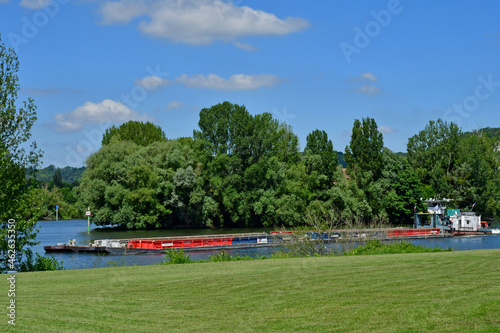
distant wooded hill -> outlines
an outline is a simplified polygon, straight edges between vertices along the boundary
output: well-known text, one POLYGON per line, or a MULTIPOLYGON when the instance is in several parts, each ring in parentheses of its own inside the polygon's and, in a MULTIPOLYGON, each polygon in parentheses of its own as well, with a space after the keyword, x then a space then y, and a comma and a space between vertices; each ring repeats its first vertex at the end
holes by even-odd
MULTIPOLYGON (((84 167, 79 168, 66 166, 68 167, 61 168, 62 181, 70 184, 76 181, 79 181, 83 172, 87 169, 84 167)), ((42 181, 52 181, 55 172, 57 168, 53 164, 47 167, 39 170, 36 176, 37 180, 42 181)))
POLYGON ((488 127, 477 130, 475 130, 471 132, 465 132, 464 134, 476 133, 477 132, 482 132, 482 134, 489 138, 498 139, 500 139, 500 128, 495 128, 488 127))

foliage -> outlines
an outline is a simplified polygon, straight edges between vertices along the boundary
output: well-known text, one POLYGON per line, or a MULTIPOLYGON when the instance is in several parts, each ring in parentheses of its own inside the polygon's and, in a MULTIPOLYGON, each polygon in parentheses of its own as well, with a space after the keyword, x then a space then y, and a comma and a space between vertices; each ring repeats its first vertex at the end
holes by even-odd
MULTIPOLYGON (((60 169, 61 172, 62 182, 72 184, 80 180, 81 176, 85 169, 85 167, 75 168, 77 167, 70 167, 68 166, 60 169)), ((53 165, 49 165, 49 166, 41 169, 37 171, 36 178, 39 181, 44 182, 42 181, 48 182, 52 180, 55 173, 58 168, 53 165)))
POLYGON ((208 260, 193 260, 189 255, 185 253, 183 249, 170 249, 166 251, 165 260, 160 264, 167 265, 179 264, 194 263, 221 262, 236 261, 252 260, 259 259, 266 259, 266 257, 264 256, 258 258, 254 258, 249 256, 232 256, 223 250, 220 252, 210 256, 208 260))
POLYGON ((174 249, 170 249, 166 251, 165 252, 165 259, 166 259, 163 263, 164 265, 183 264, 190 263, 194 263, 195 261, 191 259, 189 255, 184 253, 183 249, 178 250, 174 249))
POLYGON ((200 192, 200 170, 193 151, 187 146, 174 140, 165 142, 157 142, 145 147, 139 147, 131 141, 111 142, 89 157, 87 161, 87 168, 76 191, 80 199, 79 208, 83 210, 90 206, 94 213, 93 218, 94 223, 98 225, 117 225, 132 229, 140 229, 169 227, 180 224, 187 225, 200 225, 204 197, 200 192))
POLYGON ((382 158, 383 140, 382 134, 378 131, 378 127, 374 119, 368 117, 362 119, 362 122, 356 119, 353 126, 350 144, 345 148, 345 159, 350 173, 356 179, 367 178, 366 173, 370 173, 373 180, 377 180, 381 176, 381 172, 383 164, 382 158))
POLYGON ((339 163, 337 154, 333 149, 333 145, 332 141, 328 139, 328 135, 325 131, 315 130, 307 136, 307 145, 306 143, 304 162, 307 168, 307 171, 316 182, 311 189, 312 192, 326 190, 332 186, 333 182, 336 177, 337 167, 339 163))
POLYGON ((25 149, 31 136, 31 129, 36 119, 36 107, 32 99, 22 102, 22 106, 18 108, 17 94, 20 88, 18 75, 19 62, 14 50, 6 48, 0 39, 0 185, 0 271, 18 270, 24 262, 27 248, 36 244, 36 223, 39 212, 39 198, 35 194, 27 179, 33 177, 42 154, 37 148, 36 142, 31 143, 29 153, 25 149), (9 233, 9 225, 15 225, 15 234, 9 233), (7 235, 15 235, 15 243, 13 239, 8 240, 7 235), (8 250, 14 250, 15 254, 11 257, 8 250), (9 220, 15 220, 15 224, 8 224, 9 220))
POLYGON ((58 261, 52 254, 48 257, 39 255, 40 254, 36 253, 36 257, 34 259, 31 249, 26 249, 26 261, 21 264, 20 270, 21 272, 34 271, 45 271, 62 270, 64 269, 63 265, 63 261, 58 261))
POLYGON ((453 198, 459 207, 476 205, 479 212, 488 216, 500 214, 500 182, 498 142, 477 132, 464 135, 456 125, 440 121, 431 121, 426 128, 408 140, 408 154, 393 152, 383 146, 383 138, 374 119, 368 118, 354 121, 351 140, 343 155, 335 152, 332 142, 325 131, 317 129, 309 133, 303 154, 299 154, 298 138, 287 123, 281 123, 268 113, 251 115, 245 106, 224 102, 200 111, 199 128, 193 132, 193 137, 166 141, 159 126, 154 128, 151 140, 143 140, 144 133, 140 128, 148 128, 152 125, 130 122, 107 132, 102 139, 108 143, 87 159, 87 167, 78 186, 71 191, 71 186, 65 184, 57 190, 68 204, 76 203, 79 213, 90 206, 94 213, 92 218, 97 225, 115 225, 131 229, 166 228, 181 225, 185 226, 217 228, 221 227, 298 226, 307 224, 307 214, 322 214, 326 210, 334 210, 339 217, 339 225, 348 225, 353 220, 366 224, 383 219, 394 225, 412 224, 414 210, 426 209, 419 198, 434 196, 453 198), (339 155, 348 164, 345 171, 339 163, 339 155))
POLYGON ((53 177, 53 181, 54 185, 58 187, 62 187, 63 185, 62 175, 61 170, 60 168, 57 168, 54 173, 53 177))
POLYGON ((453 199, 451 206, 470 209, 476 202, 475 211, 490 217, 497 216, 500 211, 499 201, 500 197, 498 189, 500 158, 498 150, 499 140, 485 136, 481 130, 463 134, 456 124, 443 122, 439 118, 436 122, 432 121, 421 131, 409 139, 408 146, 408 160, 416 172, 422 184, 423 193, 425 197, 439 196, 453 199))
POLYGON ((248 256, 232 256, 225 251, 223 249, 222 251, 214 255, 210 256, 208 262, 218 262, 235 261, 250 260, 261 259, 265 259, 265 257, 255 258, 248 256))
POLYGON ((292 224, 299 220, 300 202, 297 206, 298 198, 286 191, 288 176, 300 159, 298 152, 298 138, 287 124, 281 124, 268 113, 251 116, 244 106, 225 102, 200 111, 199 131, 194 131, 195 145, 201 149, 200 155, 203 165, 201 180, 204 197, 202 211, 203 224, 211 227, 234 226, 254 226, 280 224, 287 220, 292 224))
POLYGON ((467 134, 477 134, 482 136, 486 136, 488 138, 493 139, 497 141, 500 140, 500 128, 495 128, 488 127, 466 133, 467 134))
POLYGON ((105 146, 111 143, 113 137, 118 141, 124 140, 133 142, 139 146, 146 146, 152 143, 166 141, 166 136, 162 129, 158 126, 150 122, 143 123, 139 121, 129 121, 117 127, 114 125, 107 129, 106 130, 103 136, 102 145, 105 146))
POLYGON ((76 199, 72 190, 66 187, 62 188, 54 187, 51 189, 43 185, 39 188, 34 190, 34 193, 40 197, 39 215, 41 219, 51 220, 55 220, 56 210, 55 206, 58 206, 58 215, 59 219, 83 218, 84 210, 76 208, 75 202, 76 204, 76 199))
POLYGON ((365 244, 361 246, 357 247, 353 250, 344 253, 344 255, 370 255, 389 254, 412 253, 418 253, 439 252, 452 251, 452 248, 444 249, 437 246, 432 248, 420 245, 416 245, 406 241, 404 241, 393 243, 383 243, 379 240, 370 240, 365 244))
POLYGON ((451 190, 450 183, 446 181, 450 176, 452 171, 462 158, 459 153, 459 141, 462 133, 456 124, 444 122, 440 119, 436 121, 429 121, 424 130, 409 138, 407 147, 408 153, 408 159, 410 163, 415 170, 421 182, 431 186, 431 191, 428 196, 433 196, 437 194, 440 196, 446 196, 451 190))
POLYGON ((401 157, 384 147, 383 152, 383 166, 381 178, 369 186, 367 191, 369 198, 370 205, 376 213, 384 215, 393 224, 409 224, 412 220, 415 208, 421 211, 425 208, 420 199, 422 195, 422 186, 416 174, 409 164, 405 157, 401 157))

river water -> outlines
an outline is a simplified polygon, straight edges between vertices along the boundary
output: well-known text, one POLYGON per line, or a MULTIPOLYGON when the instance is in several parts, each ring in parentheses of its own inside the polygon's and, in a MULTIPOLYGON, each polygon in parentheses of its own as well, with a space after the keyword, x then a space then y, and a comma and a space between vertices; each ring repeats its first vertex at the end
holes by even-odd
MULTIPOLYGON (((206 234, 236 233, 251 232, 271 232, 272 228, 232 229, 213 230, 209 229, 185 229, 163 230, 133 231, 113 230, 92 226, 89 234, 86 220, 67 220, 63 221, 38 221, 39 231, 37 238, 40 244, 32 248, 34 252, 46 256, 43 246, 54 245, 58 243, 67 243, 69 239, 76 239, 76 245, 87 245, 97 239, 135 238, 206 234)), ((64 268, 69 269, 97 268, 111 266, 153 265, 165 260, 164 255, 159 254, 119 256, 90 254, 82 253, 77 254, 55 253, 54 257, 63 262, 64 268)), ((444 248, 450 247, 454 250, 500 249, 500 234, 490 235, 411 240, 413 243, 432 247, 437 246, 444 248)), ((232 256, 244 256, 248 255, 252 257, 268 256, 277 249, 271 248, 230 249, 225 251, 232 256)), ((205 259, 221 251, 197 251, 188 253, 192 259, 205 259)), ((492 223, 492 228, 500 228, 500 222, 492 223)))

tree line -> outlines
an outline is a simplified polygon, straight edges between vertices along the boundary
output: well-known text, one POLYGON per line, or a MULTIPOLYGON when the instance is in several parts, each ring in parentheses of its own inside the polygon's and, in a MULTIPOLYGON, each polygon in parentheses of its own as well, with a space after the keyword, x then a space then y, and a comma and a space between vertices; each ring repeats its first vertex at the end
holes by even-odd
POLYGON ((298 226, 308 222, 306 217, 319 216, 334 209, 339 221, 356 220, 365 222, 383 220, 395 225, 412 224, 414 209, 426 209, 420 199, 439 196, 454 199, 452 206, 470 209, 476 202, 475 209, 486 217, 497 217, 499 205, 498 141, 480 132, 463 133, 456 124, 438 120, 429 122, 427 126, 408 140, 408 156, 401 156, 384 147, 383 137, 374 119, 368 118, 354 120, 351 139, 344 152, 347 168, 342 168, 332 142, 325 131, 317 129, 309 133, 303 153, 299 151, 299 139, 290 126, 275 119, 268 113, 253 115, 243 106, 225 102, 200 110, 199 129, 193 131, 193 137, 168 139, 160 127, 153 124, 132 121, 106 131, 101 149, 89 157, 79 186, 75 188, 81 209, 90 205, 93 211, 93 221, 98 225, 113 225, 133 229, 164 228, 183 226, 220 228, 225 227, 298 226))

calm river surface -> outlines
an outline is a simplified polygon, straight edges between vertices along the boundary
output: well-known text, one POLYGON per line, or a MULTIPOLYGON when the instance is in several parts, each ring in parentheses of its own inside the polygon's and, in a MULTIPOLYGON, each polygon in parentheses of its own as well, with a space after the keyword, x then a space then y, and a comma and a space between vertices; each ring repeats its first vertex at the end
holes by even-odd
MULTIPOLYGON (((38 225, 40 230, 37 237, 40 244, 33 247, 33 251, 42 255, 46 255, 42 247, 59 243, 67 243, 69 239, 76 239, 77 245, 86 245, 97 239, 153 237, 204 234, 239 233, 246 232, 271 232, 272 228, 232 229, 215 230, 205 229, 184 229, 140 231, 116 231, 92 226, 89 234, 86 220, 68 220, 64 221, 39 221, 38 225)), ((118 256, 90 254, 53 254, 58 260, 62 260, 65 269, 78 269, 104 267, 112 265, 128 266, 135 265, 153 265, 165 260, 162 254, 141 255, 133 256, 118 256)), ((500 234, 484 236, 472 236, 418 240, 412 240, 413 243, 432 247, 436 245, 443 248, 451 248, 457 250, 493 249, 500 248, 500 234)), ((248 255, 253 257, 268 256, 276 249, 272 248, 256 248, 254 249, 238 249, 226 250, 226 252, 234 256, 244 256, 248 255)), ((188 253, 192 259, 207 259, 209 256, 221 251, 197 251, 188 253)), ((500 222, 492 223, 492 228, 500 228, 500 222)))

